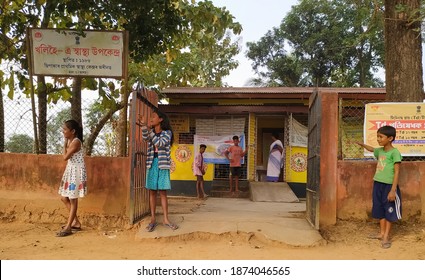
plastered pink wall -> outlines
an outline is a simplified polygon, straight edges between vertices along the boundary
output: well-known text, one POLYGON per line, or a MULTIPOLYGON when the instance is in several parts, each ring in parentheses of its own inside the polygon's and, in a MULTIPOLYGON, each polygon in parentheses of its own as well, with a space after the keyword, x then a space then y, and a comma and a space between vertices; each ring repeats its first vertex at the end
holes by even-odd
MULTIPOLYGON (((371 217, 373 177, 376 167, 376 161, 338 161, 338 168, 337 209, 337 217, 341 219, 357 218, 360 219, 367 219, 371 217)), ((402 202, 403 219, 408 219, 411 217, 420 215, 421 219, 425 221, 425 162, 407 162, 405 161, 401 163, 399 184, 401 192, 402 202)))
MULTIPOLYGON (((65 168, 66 164, 61 155, 45 155, 23 154, 0 153, 0 190, 2 195, 1 204, 2 209, 10 207, 24 200, 28 202, 25 207, 48 208, 64 208, 57 193, 59 184, 65 168)), ((117 216, 124 217, 128 215, 128 205, 130 180, 129 169, 129 159, 125 157, 85 157, 85 161, 88 175, 88 194, 85 198, 79 199, 79 215, 89 214, 103 216, 117 216)))

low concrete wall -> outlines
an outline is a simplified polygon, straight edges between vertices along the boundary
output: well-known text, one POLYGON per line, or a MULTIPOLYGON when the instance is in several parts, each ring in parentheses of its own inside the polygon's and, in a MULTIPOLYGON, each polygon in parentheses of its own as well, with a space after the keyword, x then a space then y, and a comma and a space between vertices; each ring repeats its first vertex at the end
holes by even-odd
MULTIPOLYGON (((0 212, 2 219, 10 219, 21 218, 25 220, 32 220, 65 219, 68 214, 57 192, 66 164, 61 155, 44 155, 0 153, 0 212)), ((79 199, 79 205, 78 214, 81 219, 85 217, 95 224, 100 220, 109 217, 122 221, 128 220, 128 207, 130 178, 129 174, 130 166, 129 159, 124 157, 119 158, 113 157, 85 157, 88 179, 88 194, 85 198, 79 199)))
MULTIPOLYGON (((57 193, 58 188, 66 163, 60 155, 41 155, 0 153, 0 219, 5 220, 12 220, 16 219, 41 222, 64 222, 68 214, 57 193)), ((128 209, 130 177, 130 163, 128 158, 102 157, 85 157, 88 175, 88 196, 79 200, 79 215, 86 224, 114 223, 119 226, 128 222, 128 209)), ((337 218, 344 219, 354 218, 361 219, 370 219, 373 176, 377 162, 361 161, 338 161, 337 188, 337 218)), ((403 208, 403 219, 415 216, 420 215, 421 219, 425 221, 425 176, 425 162, 403 162, 401 166, 400 180, 403 208)))
MULTIPOLYGON (((373 179, 376 168, 376 161, 338 161, 337 208, 337 217, 343 219, 355 218, 362 219, 366 219, 371 217, 373 179)), ((402 162, 400 169, 400 177, 399 184, 401 192, 403 219, 407 219, 419 215, 420 219, 425 221, 425 162, 402 162)))

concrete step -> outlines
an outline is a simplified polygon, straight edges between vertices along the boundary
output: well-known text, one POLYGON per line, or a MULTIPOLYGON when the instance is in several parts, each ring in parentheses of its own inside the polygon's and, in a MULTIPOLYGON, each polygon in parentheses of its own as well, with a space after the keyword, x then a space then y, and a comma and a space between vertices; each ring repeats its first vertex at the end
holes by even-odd
MULTIPOLYGON (((211 197, 228 198, 249 198, 250 194, 249 193, 249 185, 248 181, 244 180, 240 180, 238 190, 239 188, 239 192, 229 192, 229 180, 214 180, 212 186, 210 193, 209 193, 211 197)), ((235 190, 234 185, 233 186, 233 190, 235 190)))
POLYGON ((263 202, 299 202, 299 200, 286 182, 250 182, 250 198, 252 201, 263 202))
MULTIPOLYGON (((212 186, 211 190, 214 191, 226 191, 228 192, 230 188, 228 184, 224 185, 217 186, 212 186)), ((249 186, 239 186, 238 189, 239 191, 244 192, 249 192, 249 186)), ((233 190, 235 190, 235 188, 233 185, 233 190)))
MULTIPOLYGON (((212 187, 213 189, 216 188, 228 187, 229 185, 229 180, 214 180, 212 183, 212 187)), ((249 188, 249 181, 243 180, 239 180, 239 188, 249 188)), ((233 184, 234 186, 234 181, 233 184)))
POLYGON ((243 190, 245 191, 240 190, 239 192, 229 192, 228 187, 227 190, 212 190, 210 191, 210 195, 211 197, 224 198, 247 198, 247 200, 250 196, 249 190, 243 190))

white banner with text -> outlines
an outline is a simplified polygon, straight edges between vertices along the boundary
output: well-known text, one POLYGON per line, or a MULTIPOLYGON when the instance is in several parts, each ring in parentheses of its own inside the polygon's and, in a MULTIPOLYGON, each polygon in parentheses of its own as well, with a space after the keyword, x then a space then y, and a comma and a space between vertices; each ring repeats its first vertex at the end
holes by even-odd
POLYGON ((124 69, 125 56, 124 32, 98 31, 83 31, 83 33, 72 30, 48 29, 30 29, 30 44, 32 67, 34 75, 60 76, 80 76, 103 77, 110 77, 119 78, 123 77, 124 69))
MULTIPOLYGON (((199 145, 204 143, 207 147, 203 155, 204 161, 206 163, 224 164, 228 164, 229 162, 223 153, 231 146, 235 144, 232 139, 234 135, 219 136, 215 136, 195 135, 194 138, 194 144, 195 154, 199 153, 199 145)), ((245 134, 241 134, 236 136, 240 137, 239 138, 239 146, 245 151, 245 134)), ((244 162, 244 158, 242 156, 241 164, 245 163, 244 162)))
MULTIPOLYGON (((393 126, 396 130, 396 136, 393 145, 400 151, 403 156, 425 156, 425 103, 372 103, 366 104, 364 126, 364 143, 377 148, 377 131, 380 127, 388 125, 393 126)), ((365 150, 364 154, 367 156, 371 156, 373 154, 365 150)))

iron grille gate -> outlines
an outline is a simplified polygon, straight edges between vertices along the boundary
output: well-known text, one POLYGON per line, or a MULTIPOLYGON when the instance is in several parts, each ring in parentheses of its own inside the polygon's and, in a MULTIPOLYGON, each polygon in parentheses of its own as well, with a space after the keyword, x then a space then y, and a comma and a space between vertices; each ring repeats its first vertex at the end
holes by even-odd
POLYGON ((307 220, 317 229, 319 229, 319 215, 320 183, 320 149, 321 127, 321 100, 320 95, 316 89, 310 97, 309 103, 308 130, 308 150, 307 173, 306 198, 306 204, 307 220))
POLYGON ((146 164, 147 144, 142 139, 142 131, 140 123, 141 116, 144 116, 146 120, 148 120, 154 108, 156 108, 158 103, 158 98, 157 93, 143 89, 132 92, 130 123, 130 140, 129 155, 131 163, 130 166, 130 191, 129 212, 130 224, 133 224, 140 220, 149 213, 149 195, 147 189, 145 188, 146 180, 146 164))

